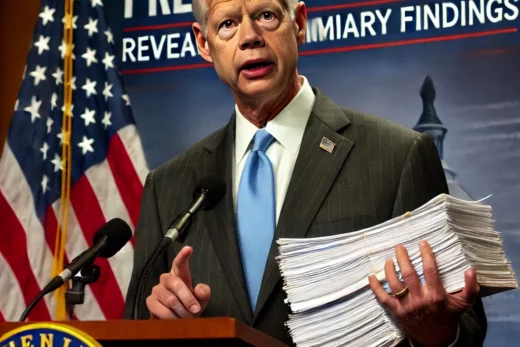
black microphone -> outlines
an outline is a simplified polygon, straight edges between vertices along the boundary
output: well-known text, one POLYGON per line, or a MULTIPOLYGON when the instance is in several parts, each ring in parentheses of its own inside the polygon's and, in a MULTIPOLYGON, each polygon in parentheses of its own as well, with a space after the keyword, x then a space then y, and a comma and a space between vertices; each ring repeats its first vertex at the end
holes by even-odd
POLYGON ((226 193, 226 185, 218 176, 205 176, 199 183, 194 191, 193 200, 189 207, 169 226, 167 231, 148 260, 139 278, 136 295, 134 302, 133 313, 133 319, 140 319, 140 314, 145 288, 154 265, 157 259, 171 242, 178 238, 183 239, 188 229, 191 225, 191 221, 194 214, 202 209, 205 210, 212 210, 222 199, 226 193))
POLYGON ((33 300, 20 317, 21 322, 25 321, 30 312, 43 296, 57 289, 75 275, 86 265, 92 262, 96 257, 100 256, 105 258, 109 258, 116 254, 130 239, 133 236, 131 230, 127 223, 121 219, 116 218, 111 220, 101 227, 96 233, 93 238, 93 246, 80 254, 59 274, 53 278, 37 296, 33 300))

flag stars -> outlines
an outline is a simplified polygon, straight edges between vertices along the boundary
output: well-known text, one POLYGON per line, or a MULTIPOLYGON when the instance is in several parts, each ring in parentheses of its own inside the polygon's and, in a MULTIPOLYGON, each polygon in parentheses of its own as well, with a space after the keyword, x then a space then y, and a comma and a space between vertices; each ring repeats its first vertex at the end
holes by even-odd
POLYGON ((75 56, 73 52, 75 46, 74 44, 70 45, 67 45, 64 40, 62 43, 58 48, 61 53, 61 58, 64 59, 66 54, 70 54, 72 55, 72 59, 75 59, 75 56))
POLYGON ((42 189, 42 193, 44 193, 46 192, 48 188, 49 178, 45 175, 43 175, 41 183, 42 189))
POLYGON ((110 28, 103 33, 105 34, 107 38, 107 42, 112 44, 114 43, 113 36, 112 32, 111 32, 110 28))
POLYGON ((102 124, 106 125, 105 126, 105 131, 108 127, 108 126, 112 125, 111 120, 111 112, 105 112, 104 119, 103 117, 102 124))
POLYGON ((76 77, 75 76, 73 77, 72 78, 70 82, 72 91, 73 90, 76 90, 76 84, 75 86, 76 77))
POLYGON ((41 80, 46 80, 45 71, 46 73, 46 67, 41 67, 38 65, 37 64, 35 70, 29 73, 34 79, 34 85, 37 87, 41 80))
POLYGON ((94 151, 92 144, 94 143, 94 139, 89 139, 85 136, 83 136, 83 141, 78 144, 78 148, 79 146, 82 150, 82 154, 84 155, 88 152, 89 152, 93 153, 94 151))
POLYGON ((112 95, 111 90, 113 86, 113 84, 109 84, 108 82, 105 82, 105 87, 103 91, 103 95, 105 96, 105 100, 107 101, 109 97, 113 97, 113 93, 112 95))
POLYGON ((92 8, 96 7, 97 5, 102 6, 103 6, 102 0, 91 0, 91 4, 92 8))
POLYGON ((98 61, 96 57, 95 58, 96 50, 93 50, 89 48, 91 47, 87 47, 87 51, 82 56, 86 61, 87 67, 91 67, 89 66, 93 63, 97 63, 98 61))
POLYGON ((66 29, 70 29, 72 26, 73 30, 77 28, 76 23, 78 16, 74 16, 73 15, 72 20, 70 15, 65 15, 62 20, 62 24, 63 22, 66 26, 66 29))
POLYGON ((94 20, 91 18, 89 18, 89 23, 84 26, 84 27, 88 32, 88 36, 91 37, 94 33, 98 33, 97 25, 98 21, 97 19, 95 20, 94 20))
POLYGON ((89 110, 88 106, 85 110, 85 111, 80 117, 85 120, 85 126, 87 126, 91 123, 94 124, 96 123, 95 118, 95 110, 89 110))
POLYGON ((49 148, 48 144, 45 141, 40 149, 41 153, 42 152, 44 162, 47 158, 47 152, 49 148))
POLYGON ((50 161, 54 166, 54 172, 58 172, 59 170, 63 170, 64 160, 62 161, 58 154, 55 154, 54 159, 50 161))
POLYGON ((42 20, 44 27, 49 22, 54 22, 54 16, 53 16, 56 10, 52 8, 49 8, 49 6, 45 6, 44 10, 39 14, 39 16, 42 20))
POLYGON ((103 60, 102 61, 105 66, 105 70, 108 71, 108 68, 114 68, 113 62, 115 57, 115 55, 111 55, 107 52, 105 52, 105 56, 103 60))
POLYGON ((89 77, 88 79, 87 77, 86 82, 82 87, 82 89, 86 91, 87 98, 91 96, 92 95, 97 95, 97 93, 95 89, 95 87, 97 83, 97 81, 90 81, 89 77))
POLYGON ((48 119, 47 117, 46 127, 47 125, 47 133, 48 135, 51 131, 52 124, 54 123, 53 119, 49 117, 48 119))
MULTIPOLYGON (((57 103, 58 95, 55 93, 53 93, 51 97, 51 111, 52 111, 57 107, 57 103)), ((51 121, 53 120, 49 118, 51 121)))
POLYGON ((126 103, 126 106, 129 106, 130 104, 130 99, 128 94, 123 94, 122 97, 123 101, 124 99, 126 103))
POLYGON ((31 115, 31 121, 33 124, 36 118, 41 118, 41 117, 39 113, 39 109, 42 103, 41 99, 39 102, 36 97, 37 96, 33 96, 31 100, 31 105, 26 107, 24 110, 25 111, 29 112, 31 115))
MULTIPOLYGON (((73 112, 74 106, 72 103, 70 107, 69 113, 66 114, 72 118, 73 118, 73 112)), ((62 112, 65 112, 65 105, 63 105, 61 109, 62 112)))
POLYGON ((17 99, 15 103, 14 110, 15 111, 17 111, 19 106, 19 99, 17 99))
POLYGON ((51 75, 55 78, 56 82, 57 86, 58 85, 63 83, 63 79, 62 79, 64 72, 58 67, 57 66, 56 72, 51 75))
POLYGON ((38 48, 38 54, 40 55, 45 51, 49 51, 50 48, 49 47, 50 36, 46 37, 40 34, 39 39, 35 44, 34 42, 34 46, 38 48))
POLYGON ((70 132, 67 132, 62 129, 62 132, 57 135, 57 136, 60 141, 60 145, 65 144, 69 144, 70 142, 70 132))

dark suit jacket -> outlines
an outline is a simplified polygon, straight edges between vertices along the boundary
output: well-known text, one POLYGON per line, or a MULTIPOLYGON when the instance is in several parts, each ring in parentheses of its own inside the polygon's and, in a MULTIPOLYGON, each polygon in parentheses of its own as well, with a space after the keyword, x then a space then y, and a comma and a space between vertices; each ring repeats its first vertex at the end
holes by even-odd
MULTIPOLYGON (((316 237, 349 232, 369 227, 414 209, 437 195, 449 191, 435 145, 428 135, 420 134, 389 121, 339 107, 315 89, 316 101, 309 119, 276 230, 275 239, 282 237, 316 237), (321 150, 319 144, 324 136, 337 145, 332 153, 321 150)), ((288 312, 279 271, 275 259, 277 248, 274 242, 271 247, 255 312, 251 312, 237 240, 236 225, 232 194, 232 172, 235 130, 235 116, 230 123, 155 170, 148 175, 142 200, 140 220, 137 227, 134 269, 128 293, 125 316, 130 318, 139 274, 169 225, 189 204, 196 184, 205 175, 214 174, 223 178, 227 186, 226 197, 211 211, 203 211, 196 216, 184 242, 177 241, 159 260, 148 284, 146 297, 157 282, 161 274, 169 271, 174 257, 183 246, 190 245, 195 249, 189 262, 193 283, 207 283, 212 289, 211 299, 202 316, 226 316, 233 317, 287 343, 292 343, 284 325, 288 312)), ((486 319, 480 300, 475 307, 464 315, 461 322, 460 346, 477 346, 482 344, 486 330, 486 319)), ((145 303, 142 317, 148 316, 145 303)))

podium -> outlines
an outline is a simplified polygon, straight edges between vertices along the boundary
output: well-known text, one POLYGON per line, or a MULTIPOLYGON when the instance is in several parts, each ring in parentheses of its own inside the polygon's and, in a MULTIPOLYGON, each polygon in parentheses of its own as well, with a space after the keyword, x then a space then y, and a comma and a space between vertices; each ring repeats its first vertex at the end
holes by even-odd
MULTIPOLYGON (((89 335, 96 340, 103 346, 217 346, 257 346, 280 347, 287 345, 232 318, 193 318, 195 319, 171 320, 124 320, 102 321, 62 321, 46 322, 70 326, 80 330, 89 335)), ((14 322, 0 323, 0 336, 14 329, 30 324, 40 322, 30 322, 24 323, 14 322)))

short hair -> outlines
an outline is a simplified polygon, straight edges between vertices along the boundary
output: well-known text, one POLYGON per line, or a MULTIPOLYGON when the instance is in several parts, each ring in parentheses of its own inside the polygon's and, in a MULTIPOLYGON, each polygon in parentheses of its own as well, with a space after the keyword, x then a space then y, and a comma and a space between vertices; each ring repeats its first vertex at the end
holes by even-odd
MULTIPOLYGON (((192 0, 192 6, 194 15, 197 22, 201 24, 205 36, 207 33, 207 22, 209 15, 207 0, 192 0)), ((299 0, 282 0, 285 4, 289 12, 292 19, 294 19, 295 9, 297 4, 299 0)))

